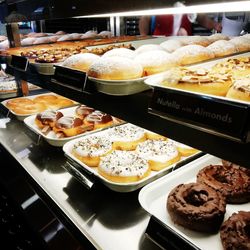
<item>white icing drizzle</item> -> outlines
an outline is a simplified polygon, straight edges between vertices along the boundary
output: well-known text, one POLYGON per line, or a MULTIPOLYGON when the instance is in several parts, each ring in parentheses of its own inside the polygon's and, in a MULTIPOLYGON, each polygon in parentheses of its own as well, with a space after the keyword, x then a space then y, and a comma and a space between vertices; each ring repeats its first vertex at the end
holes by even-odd
POLYGON ((112 149, 112 142, 106 137, 95 136, 91 136, 91 137, 81 139, 80 141, 76 142, 73 146, 73 150, 79 155, 85 157, 87 156, 92 157, 96 157, 104 155, 112 149))
POLYGON ((137 154, 133 151, 124 151, 116 150, 106 156, 102 157, 100 162, 99 167, 102 171, 112 176, 119 176, 123 177, 136 176, 141 177, 148 171, 149 167, 147 160, 142 158, 137 154))
POLYGON ((48 119, 55 120, 57 112, 52 110, 47 110, 41 113, 41 119, 48 119))
POLYGON ((93 112, 87 116, 86 115, 86 120, 89 122, 101 122, 103 118, 103 117, 107 114, 100 111, 97 111, 97 110, 93 112))
POLYGON ((165 162, 177 157, 178 153, 178 152, 175 146, 172 141, 158 140, 146 140, 145 142, 139 143, 136 149, 136 151, 141 157, 146 159, 147 160, 151 160, 159 162, 165 162))
POLYGON ((76 118, 68 116, 65 116, 61 117, 61 118, 57 120, 57 124, 61 124, 59 125, 66 128, 71 128, 73 126, 74 120, 76 118))
POLYGON ((126 142, 139 140, 141 138, 145 135, 145 130, 135 125, 131 124, 127 124, 120 126, 118 126, 109 131, 109 135, 112 141, 124 141, 126 142))

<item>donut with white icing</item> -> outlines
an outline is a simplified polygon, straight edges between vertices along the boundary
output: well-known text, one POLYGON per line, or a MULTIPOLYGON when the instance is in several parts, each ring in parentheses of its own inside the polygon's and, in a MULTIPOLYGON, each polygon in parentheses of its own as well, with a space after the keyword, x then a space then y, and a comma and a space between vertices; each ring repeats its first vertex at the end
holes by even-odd
POLYGON ((75 157, 88 166, 92 167, 96 167, 98 166, 100 161, 100 157, 104 156, 111 152, 112 150, 112 143, 107 137, 97 136, 89 136, 91 137, 84 138, 76 142, 73 146, 72 153, 75 157))
POLYGON ((130 123, 124 125, 118 126, 114 128, 110 131, 110 138, 113 142, 113 148, 117 150, 135 150, 136 146, 141 142, 145 141, 146 139, 146 134, 144 129, 132 124, 128 124, 130 123))
POLYGON ((147 160, 151 168, 151 170, 158 171, 171 165, 179 161, 180 159, 180 155, 177 149, 172 142, 171 142, 164 140, 147 140, 139 144, 136 148, 136 152, 143 158, 147 160))
POLYGON ((110 181, 120 183, 125 183, 136 182, 146 177, 150 174, 151 170, 148 163, 146 159, 141 158, 138 154, 133 151, 126 151, 114 150, 109 154, 101 158, 98 168, 98 173, 105 178, 110 181))

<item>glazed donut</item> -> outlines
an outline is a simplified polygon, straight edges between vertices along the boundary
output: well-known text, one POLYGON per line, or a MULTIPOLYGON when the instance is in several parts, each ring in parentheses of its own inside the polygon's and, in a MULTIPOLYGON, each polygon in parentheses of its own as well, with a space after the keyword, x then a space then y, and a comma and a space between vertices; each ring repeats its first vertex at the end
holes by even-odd
POLYGON ((113 57, 104 57, 96 61, 92 64, 87 72, 88 76, 100 79, 109 80, 123 80, 136 79, 142 77, 143 71, 143 69, 141 65, 133 60, 128 58, 115 56, 111 56, 113 57))
POLYGON ((35 118, 35 124, 41 129, 45 128, 43 127, 49 126, 50 128, 54 127, 56 121, 62 117, 63 117, 63 115, 62 113, 58 111, 47 110, 43 112, 37 114, 35 118))
POLYGON ((205 184, 213 188, 222 194, 226 199, 227 203, 237 204, 244 203, 250 201, 250 170, 236 165, 222 166, 224 165, 209 165, 199 171, 197 175, 197 182, 205 184))
POLYGON ((110 137, 113 142, 113 148, 117 150, 135 150, 135 149, 139 143, 145 141, 146 139, 146 135, 145 130, 137 126, 128 123, 120 126, 114 127, 110 132, 110 137))
POLYGON ((146 141, 139 143, 136 148, 136 152, 143 158, 147 160, 148 160, 149 165, 151 168, 151 170, 158 171, 171 165, 179 161, 180 159, 180 155, 173 143, 165 140, 146 140, 146 141))
POLYGON ((17 114, 20 115, 30 115, 38 113, 43 111, 48 107, 42 103, 33 103, 32 105, 30 104, 22 104, 11 109, 17 114))
POLYGON ((72 153, 75 157, 88 166, 92 167, 96 167, 98 166, 100 161, 100 157, 104 156, 111 152, 112 150, 112 143, 109 139, 105 137, 92 136, 90 137, 84 138, 79 141, 76 142, 73 146, 72 153))
POLYGON ((96 111, 92 112, 85 117, 84 120, 84 124, 89 125, 93 125, 94 127, 94 129, 99 129, 107 127, 113 125, 113 119, 111 115, 104 113, 100 111, 94 110, 96 111))
POLYGON ((197 231, 201 232, 210 233, 217 233, 223 220, 226 209, 226 203, 222 195, 218 192, 212 188, 204 184, 198 183, 190 183, 186 184, 181 184, 172 189, 168 196, 167 201, 167 210, 173 222, 186 228, 197 231))
POLYGON ((98 168, 99 174, 110 181, 114 182, 123 183, 127 183, 139 181, 144 178, 150 174, 150 168, 146 160, 141 158, 140 156, 133 151, 124 151, 116 150, 101 158, 98 168))
POLYGON ((77 107, 75 111, 76 116, 77 116, 82 119, 84 119, 86 116, 95 111, 95 109, 87 106, 85 105, 81 105, 77 107))
POLYGON ((54 128, 53 126, 53 131, 56 133, 58 137, 62 135, 66 137, 69 137, 77 135, 82 133, 88 130, 93 130, 93 124, 92 126, 90 125, 88 126, 84 125, 83 121, 82 119, 70 116, 64 116, 62 117, 56 121, 54 128))
POLYGON ((238 213, 234 213, 225 221, 223 223, 220 230, 220 236, 221 240, 224 250, 249 250, 250 248, 250 233, 249 235, 250 229, 250 211, 239 211, 238 213))

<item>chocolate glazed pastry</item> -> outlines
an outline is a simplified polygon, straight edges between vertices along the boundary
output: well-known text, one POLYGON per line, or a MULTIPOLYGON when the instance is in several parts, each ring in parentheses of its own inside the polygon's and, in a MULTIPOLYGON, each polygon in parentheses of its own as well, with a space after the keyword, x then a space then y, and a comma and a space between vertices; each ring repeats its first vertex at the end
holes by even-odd
POLYGON ((77 116, 81 118, 82 119, 86 118, 85 117, 93 112, 94 112, 94 108, 89 107, 85 105, 81 105, 77 107, 75 111, 77 116))
POLYGON ((240 166, 233 164, 229 164, 224 162, 224 165, 210 165, 202 169, 198 173, 197 178, 197 182, 206 184, 207 185, 222 193, 222 195, 226 197, 226 203, 238 204, 243 203, 250 201, 250 170, 240 166))
POLYGON ((223 246, 224 250, 249 250, 250 248, 250 212, 242 211, 237 212, 239 213, 233 213, 233 215, 229 217, 229 219, 224 222, 221 227, 220 232, 220 236, 223 246))
POLYGON ((226 203, 222 195, 218 192, 211 188, 206 185, 198 183, 191 183, 187 184, 181 184, 176 187, 172 190, 168 196, 167 201, 167 209, 173 222, 189 229, 201 232, 210 233, 217 233, 223 221, 225 212, 226 203))

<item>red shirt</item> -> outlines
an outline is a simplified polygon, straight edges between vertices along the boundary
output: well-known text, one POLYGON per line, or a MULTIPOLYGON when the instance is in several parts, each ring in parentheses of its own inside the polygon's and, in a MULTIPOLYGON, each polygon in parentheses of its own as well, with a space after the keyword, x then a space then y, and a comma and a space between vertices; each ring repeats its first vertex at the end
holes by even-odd
MULTIPOLYGON (((174 16, 172 15, 157 15, 155 21, 155 26, 154 30, 153 35, 160 35, 171 36, 173 33, 174 20, 174 16)), ((183 28, 187 31, 188 35, 192 35, 192 25, 187 16, 188 15, 183 15, 182 18, 180 28, 182 27, 183 28)))

